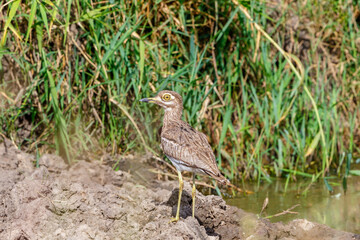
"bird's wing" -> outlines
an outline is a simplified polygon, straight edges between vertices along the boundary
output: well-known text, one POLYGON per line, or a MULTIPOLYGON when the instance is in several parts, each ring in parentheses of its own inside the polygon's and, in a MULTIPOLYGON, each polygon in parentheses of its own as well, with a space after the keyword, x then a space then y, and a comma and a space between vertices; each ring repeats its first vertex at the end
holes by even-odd
POLYGON ((208 141, 206 135, 194 129, 188 124, 184 122, 172 122, 162 131, 161 136, 161 145, 162 149, 166 155, 177 160, 181 164, 187 167, 196 168, 200 169, 205 173, 215 178, 222 177, 217 167, 217 166, 214 154, 208 141))

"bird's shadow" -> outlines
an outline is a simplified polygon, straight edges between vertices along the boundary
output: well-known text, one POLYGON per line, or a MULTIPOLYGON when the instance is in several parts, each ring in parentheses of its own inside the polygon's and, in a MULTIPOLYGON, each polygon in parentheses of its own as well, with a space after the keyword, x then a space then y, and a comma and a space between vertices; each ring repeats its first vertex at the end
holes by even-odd
MULTIPOLYGON (((179 216, 180 214, 180 218, 186 219, 187 217, 192 216, 192 197, 190 193, 189 193, 185 190, 183 190, 182 193, 180 209, 179 216)), ((178 188, 174 189, 173 189, 171 194, 168 200, 165 204, 171 207, 172 207, 172 216, 174 216, 175 217, 177 209, 178 202, 178 198, 179 190, 178 188)))
MULTIPOLYGON (((188 217, 192 217, 192 198, 191 193, 190 193, 184 189, 182 193, 180 209, 179 216, 180 214, 180 218, 186 219, 188 217)), ((173 189, 171 194, 167 202, 165 202, 166 205, 172 207, 172 216, 175 217, 176 215, 178 200, 179 189, 177 188, 173 189)), ((219 236, 221 240, 221 236, 216 233, 215 232, 211 227, 204 225, 200 218, 199 219, 196 215, 196 209, 195 212, 195 217, 201 226, 205 226, 204 227, 206 231, 209 236, 219 236)))

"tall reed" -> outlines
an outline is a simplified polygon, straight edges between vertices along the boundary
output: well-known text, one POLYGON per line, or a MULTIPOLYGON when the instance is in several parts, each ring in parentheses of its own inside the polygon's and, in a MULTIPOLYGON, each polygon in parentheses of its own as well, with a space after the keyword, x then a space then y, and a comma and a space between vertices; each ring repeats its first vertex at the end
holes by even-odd
POLYGON ((316 178, 330 174, 333 169, 341 173, 345 163, 341 157, 344 153, 358 156, 359 113, 358 109, 359 93, 359 28, 353 15, 359 7, 345 2, 341 6, 325 1, 307 1, 305 5, 296 4, 273 7, 254 1, 245 2, 227 1, 154 2, 150 1, 135 2, 121 1, 97 2, 87 1, 23 1, 15 0, 3 5, 1 10, 7 17, 3 26, 0 55, 3 80, 0 85, 2 106, 0 119, 4 134, 20 147, 41 153, 54 150, 70 162, 81 157, 84 152, 108 152, 121 154, 139 149, 161 155, 158 145, 161 116, 159 109, 137 103, 139 99, 150 96, 163 89, 171 89, 179 92, 184 98, 184 119, 208 135, 221 169, 229 179, 245 179, 270 180, 270 176, 287 177, 302 176, 316 178), (297 25, 308 21, 315 23, 306 31, 297 25), (314 3, 326 14, 321 17, 312 9, 314 3), (289 18, 299 19, 294 24, 289 18))

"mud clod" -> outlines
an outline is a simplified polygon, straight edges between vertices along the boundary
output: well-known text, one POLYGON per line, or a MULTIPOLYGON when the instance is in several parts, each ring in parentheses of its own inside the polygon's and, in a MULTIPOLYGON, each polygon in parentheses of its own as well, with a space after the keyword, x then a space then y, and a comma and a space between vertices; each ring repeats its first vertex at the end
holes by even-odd
POLYGON ((0 239, 111 239, 263 239, 360 239, 358 235, 335 230, 326 226, 300 219, 295 220, 286 225, 281 223, 272 223, 263 219, 259 219, 254 215, 227 205, 219 196, 207 196, 197 193, 195 218, 191 218, 191 187, 189 183, 185 183, 180 214, 181 218, 178 223, 169 223, 170 218, 175 215, 178 193, 177 182, 162 182, 154 181, 147 186, 142 185, 133 178, 130 174, 120 171, 115 172, 109 167, 98 162, 92 162, 80 161, 69 168, 59 157, 52 155, 45 155, 40 158, 38 168, 34 167, 34 157, 13 148, 8 148, 6 153, 4 147, 0 148, 0 239))

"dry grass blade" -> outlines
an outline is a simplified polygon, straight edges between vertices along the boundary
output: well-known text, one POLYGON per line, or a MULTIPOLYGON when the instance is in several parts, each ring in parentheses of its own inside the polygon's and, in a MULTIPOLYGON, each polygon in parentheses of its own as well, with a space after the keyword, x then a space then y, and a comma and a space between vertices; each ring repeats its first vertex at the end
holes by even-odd
POLYGON ((296 212, 290 211, 293 209, 301 205, 299 204, 297 204, 293 206, 285 210, 284 210, 281 212, 274 215, 265 217, 265 218, 269 218, 281 216, 287 214, 298 214, 298 212, 296 212))
POLYGON ((263 212, 266 208, 267 207, 269 202, 269 198, 267 197, 266 197, 263 203, 263 205, 261 211, 259 215, 261 216, 263 212))

